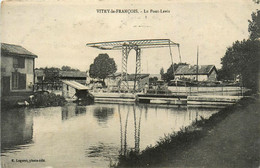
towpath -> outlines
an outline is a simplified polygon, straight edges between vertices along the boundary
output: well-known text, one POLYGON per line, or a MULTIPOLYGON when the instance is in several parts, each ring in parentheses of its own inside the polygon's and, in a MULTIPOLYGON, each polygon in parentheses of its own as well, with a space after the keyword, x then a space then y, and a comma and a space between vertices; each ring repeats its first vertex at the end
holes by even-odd
POLYGON ((156 167, 222 167, 259 167, 260 165, 260 102, 258 99, 257 102, 251 104, 244 108, 239 109, 237 112, 231 114, 218 124, 202 139, 190 148, 179 153, 179 155, 173 157, 169 156, 169 159, 163 163, 158 163, 158 165, 153 165, 156 167))

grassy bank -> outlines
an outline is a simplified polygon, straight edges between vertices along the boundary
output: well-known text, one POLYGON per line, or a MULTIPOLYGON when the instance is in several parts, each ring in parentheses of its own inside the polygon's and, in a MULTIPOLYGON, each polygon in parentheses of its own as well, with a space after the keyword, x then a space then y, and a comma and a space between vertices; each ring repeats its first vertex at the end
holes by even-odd
MULTIPOLYGON (((191 126, 187 127, 176 133, 169 134, 157 142, 157 144, 153 147, 149 147, 143 151, 139 154, 130 151, 128 156, 119 156, 119 162, 117 167, 157 167, 161 166, 172 167, 200 167, 206 166, 203 164, 195 164, 199 160, 203 160, 206 156, 200 158, 196 158, 196 151, 199 151, 200 149, 193 151, 193 155, 184 154, 192 148, 198 146, 198 144, 202 144, 201 146, 205 145, 206 142, 204 143, 205 138, 211 135, 217 125, 234 113, 238 111, 245 111, 249 104, 253 104, 256 100, 249 98, 244 98, 237 103, 237 104, 227 107, 212 115, 209 119, 205 119, 201 118, 201 120, 195 121, 191 126), (178 163, 177 165, 174 163, 178 163)), ((216 140, 220 138, 217 136, 216 140)), ((238 120, 234 122, 239 122, 238 120)), ((187 153, 192 153, 191 151, 187 153)), ((210 167, 215 167, 211 165, 210 167)), ((203 147, 200 148, 203 149, 203 147)))

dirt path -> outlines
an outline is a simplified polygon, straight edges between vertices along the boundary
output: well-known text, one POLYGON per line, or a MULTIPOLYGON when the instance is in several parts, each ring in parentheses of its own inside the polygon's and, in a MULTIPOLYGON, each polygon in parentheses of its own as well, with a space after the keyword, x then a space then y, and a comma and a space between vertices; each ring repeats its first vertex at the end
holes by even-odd
POLYGON ((177 157, 173 158, 169 157, 170 159, 162 164, 155 165, 155 167, 211 167, 220 167, 218 168, 227 167, 241 167, 245 168, 250 167, 260 167, 260 102, 259 100, 255 103, 250 105, 243 109, 241 109, 234 113, 230 115, 217 125, 213 129, 212 131, 191 148, 185 151, 182 151, 177 157))

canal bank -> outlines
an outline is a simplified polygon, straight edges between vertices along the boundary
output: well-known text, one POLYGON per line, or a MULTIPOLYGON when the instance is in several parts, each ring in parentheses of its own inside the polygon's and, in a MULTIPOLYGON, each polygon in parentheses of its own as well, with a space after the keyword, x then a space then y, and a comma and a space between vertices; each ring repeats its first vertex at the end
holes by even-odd
POLYGON ((167 136, 159 141, 156 146, 148 148, 139 155, 130 152, 129 157, 121 156, 117 167, 255 167, 259 166, 259 151, 260 115, 259 108, 260 110, 259 100, 254 100, 250 98, 244 98, 234 105, 229 106, 217 113, 212 115, 209 119, 203 119, 194 123, 190 126, 177 133, 167 136))
POLYGON ((154 104, 164 104, 177 105, 194 106, 201 107, 210 106, 223 107, 234 104, 240 100, 243 96, 238 96, 216 95, 203 95, 205 94, 193 96, 189 95, 166 94, 158 94, 136 93, 116 93, 96 92, 92 92, 93 95, 95 99, 94 101, 96 102, 109 103, 131 102, 132 103, 137 102, 141 103, 154 104))

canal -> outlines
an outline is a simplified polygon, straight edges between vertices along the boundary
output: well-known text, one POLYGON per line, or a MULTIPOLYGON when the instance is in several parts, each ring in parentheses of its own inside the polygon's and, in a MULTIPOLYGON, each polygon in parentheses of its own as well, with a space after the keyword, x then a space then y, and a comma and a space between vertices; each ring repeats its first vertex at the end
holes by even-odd
POLYGON ((220 109, 206 108, 197 108, 181 107, 166 105, 136 104, 95 104, 87 106, 80 106, 70 103, 62 107, 34 108, 20 108, 1 112, 1 153, 2 167, 56 167, 109 167, 110 162, 115 163, 119 154, 125 154, 129 149, 141 151, 148 146, 155 145, 158 140, 168 134, 174 131, 178 131, 182 128, 189 125, 195 120, 201 117, 207 118, 220 109))

